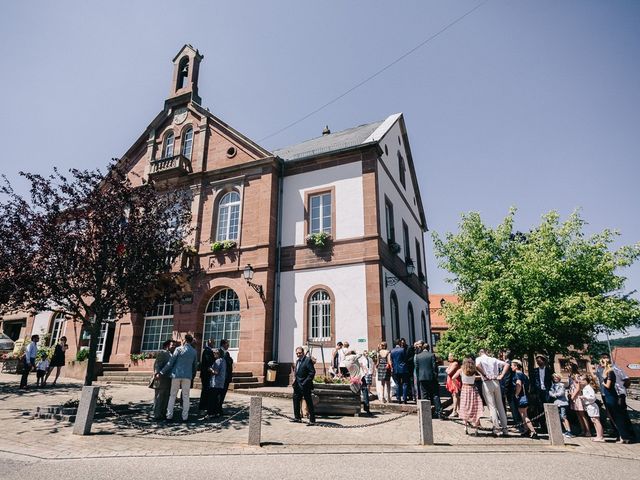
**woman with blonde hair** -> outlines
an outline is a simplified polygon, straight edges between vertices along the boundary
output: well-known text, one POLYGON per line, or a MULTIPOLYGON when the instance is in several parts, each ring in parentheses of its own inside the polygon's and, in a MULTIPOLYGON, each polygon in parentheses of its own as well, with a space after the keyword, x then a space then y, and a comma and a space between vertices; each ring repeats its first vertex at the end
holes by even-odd
POLYGON ((619 396, 616 387, 616 375, 612 364, 609 358, 602 358, 599 363, 603 369, 603 386, 602 395, 606 408, 610 413, 613 422, 620 436, 619 443, 630 443, 633 439, 633 432, 630 432, 625 421, 625 412, 623 411, 619 401, 619 396))
POLYGON ((603 433, 603 427, 600 421, 600 410, 598 405, 596 402, 596 396, 592 377, 588 375, 583 375, 579 377, 580 393, 580 397, 587 413, 595 428, 596 432, 596 437, 592 438, 592 441, 597 442, 604 442, 603 433))
POLYGON ((575 363, 570 363, 567 367, 569 374, 569 395, 570 409, 576 414, 581 430, 581 436, 591 437, 591 431, 584 405, 580 396, 581 391, 580 384, 580 373, 578 367, 575 363))
POLYGON ((469 434, 468 426, 475 428, 474 434, 477 435, 480 424, 480 417, 483 411, 483 404, 475 384, 477 372, 474 359, 470 357, 466 357, 463 362, 461 367, 453 375, 452 380, 461 379, 461 389, 459 407, 458 413, 460 418, 464 421, 465 429, 465 434, 469 434))

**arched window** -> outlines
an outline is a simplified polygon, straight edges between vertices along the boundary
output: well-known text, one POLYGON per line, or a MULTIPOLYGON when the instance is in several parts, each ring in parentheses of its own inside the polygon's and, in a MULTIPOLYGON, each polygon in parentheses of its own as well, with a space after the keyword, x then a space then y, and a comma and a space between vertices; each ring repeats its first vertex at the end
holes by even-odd
POLYGON ((180 60, 178 68, 178 73, 176 85, 176 90, 182 89, 185 85, 185 82, 188 77, 189 69, 189 58, 185 56, 180 60))
POLYGON ((390 297, 391 327, 392 325, 392 342, 395 342, 400 336, 400 324, 399 315, 398 302, 397 297, 395 291, 392 291, 390 297))
POLYGON ((182 152, 181 150, 182 155, 188 159, 191 159, 193 139, 193 130, 190 126, 183 135, 182 142, 182 152))
POLYGON ((398 149, 397 155, 398 157, 399 174, 399 178, 401 183, 404 189, 405 188, 406 190, 406 182, 405 175, 406 169, 404 159, 402 155, 398 149))
POLYGON ((174 136, 173 132, 169 132, 165 138, 164 144, 163 147, 163 153, 162 157, 165 158, 172 157, 174 154, 174 136))
POLYGON ((218 208, 218 214, 216 234, 216 241, 233 240, 237 240, 238 236, 239 225, 240 197, 239 193, 235 191, 232 191, 225 194, 220 200, 218 208))
POLYGON ((51 330, 51 334, 49 346, 53 346, 56 345, 63 333, 65 321, 65 316, 62 312, 58 312, 53 319, 51 330))
POLYGON ((424 312, 425 311, 421 312, 421 317, 422 335, 422 339, 426 342, 428 342, 428 333, 427 328, 426 317, 424 312))
POLYGON ((229 339, 230 348, 238 349, 239 345, 240 317, 240 303, 237 294, 231 289, 223 289, 214 295, 209 302, 205 311, 204 318, 204 330, 203 334, 205 340, 213 339, 218 343, 223 339, 229 339))
POLYGON ((408 306, 408 318, 409 332, 410 344, 414 343, 416 339, 415 334, 415 326, 414 313, 413 308, 411 303, 409 303, 408 306))
POLYGON ((324 290, 317 290, 308 298, 308 340, 315 341, 330 341, 332 333, 331 330, 331 299, 329 293, 324 290))
POLYGON ((162 343, 167 340, 172 338, 173 330, 173 316, 174 310, 173 303, 169 296, 165 296, 157 301, 155 305, 145 313, 144 320, 144 327, 141 347, 141 351, 157 351, 162 349, 162 343))

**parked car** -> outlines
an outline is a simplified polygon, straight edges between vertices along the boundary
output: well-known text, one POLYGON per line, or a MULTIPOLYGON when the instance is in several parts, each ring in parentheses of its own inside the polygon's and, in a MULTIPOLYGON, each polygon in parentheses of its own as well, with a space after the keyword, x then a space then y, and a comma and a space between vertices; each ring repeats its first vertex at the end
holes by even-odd
POLYGON ((9 353, 13 352, 14 347, 15 343, 10 337, 3 333, 0 333, 0 353, 9 353))

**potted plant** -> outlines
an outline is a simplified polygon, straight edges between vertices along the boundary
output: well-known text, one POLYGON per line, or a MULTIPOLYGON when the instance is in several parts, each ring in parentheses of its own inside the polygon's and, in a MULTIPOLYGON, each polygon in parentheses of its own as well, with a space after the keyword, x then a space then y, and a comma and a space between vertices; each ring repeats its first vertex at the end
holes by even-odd
POLYGON ((234 249, 237 245, 236 241, 230 240, 225 240, 223 241, 216 241, 211 244, 211 251, 215 253, 219 253, 228 251, 234 249))
POLYGON ((389 240, 388 243, 389 248, 392 253, 395 254, 399 253, 401 249, 401 245, 393 241, 389 240))
POLYGON ((318 376, 314 378, 314 388, 313 392, 318 398, 318 403, 314 411, 319 414, 338 415, 356 415, 360 413, 361 402, 358 388, 356 394, 352 388, 350 379, 326 376, 318 376))
POLYGON ((318 233, 313 233, 306 236, 306 244, 312 248, 324 248, 330 245, 332 238, 330 234, 326 232, 316 232, 318 233))

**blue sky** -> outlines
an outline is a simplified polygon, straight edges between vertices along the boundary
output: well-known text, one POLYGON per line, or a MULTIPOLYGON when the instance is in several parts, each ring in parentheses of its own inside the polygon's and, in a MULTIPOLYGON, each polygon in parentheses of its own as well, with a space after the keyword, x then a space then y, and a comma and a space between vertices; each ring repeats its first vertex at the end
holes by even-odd
MULTIPOLYGON (((488 224, 498 224, 512 205, 518 207, 518 229, 525 230, 538 223, 541 215, 554 208, 564 216, 580 207, 591 232, 609 228, 620 230, 620 245, 640 242, 638 213, 640 166, 640 1, 516 1, 492 0, 402 61, 324 110, 276 136, 268 136, 352 87, 481 2, 477 1, 271 1, 148 1, 70 2, 6 2, 0 21, 0 51, 4 63, 0 83, 4 113, 0 117, 0 136, 5 154, 0 171, 14 181, 20 169, 45 173, 53 167, 99 167, 123 153, 161 109, 170 88, 171 59, 183 44, 191 43, 205 55, 200 74, 200 96, 212 112, 270 150, 320 135, 325 123, 334 131, 381 119, 394 112, 404 112, 430 230, 455 231, 462 212, 479 211, 488 224)), ((432 292, 451 291, 427 242, 429 284, 432 292)), ((640 289, 640 263, 623 272, 629 277, 627 290, 640 289)))

